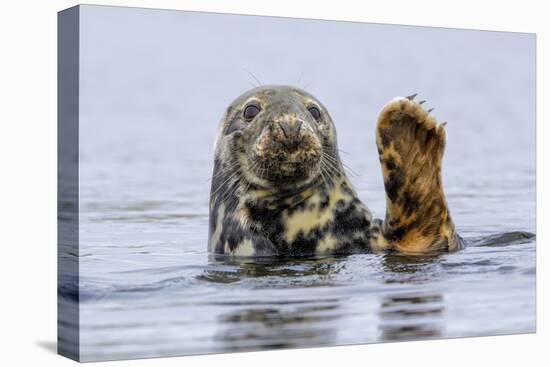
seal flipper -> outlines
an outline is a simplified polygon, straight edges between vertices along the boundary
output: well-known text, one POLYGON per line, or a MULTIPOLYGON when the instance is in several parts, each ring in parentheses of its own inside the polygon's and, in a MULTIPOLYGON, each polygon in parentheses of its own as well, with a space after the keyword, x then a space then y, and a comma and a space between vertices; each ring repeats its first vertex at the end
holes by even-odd
POLYGON ((376 139, 386 192, 386 217, 381 226, 380 236, 373 238, 373 249, 394 249, 407 253, 419 253, 442 250, 454 250, 461 246, 461 240, 456 233, 444 195, 441 177, 441 162, 445 144, 445 123, 437 124, 436 119, 421 107, 422 102, 416 103, 413 96, 403 98, 396 98, 385 105, 378 117, 376 139))

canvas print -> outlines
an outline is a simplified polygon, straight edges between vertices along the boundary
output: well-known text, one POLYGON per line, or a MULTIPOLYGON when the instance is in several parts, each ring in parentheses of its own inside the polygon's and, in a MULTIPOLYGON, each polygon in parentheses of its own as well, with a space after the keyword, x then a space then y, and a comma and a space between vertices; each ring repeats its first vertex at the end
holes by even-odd
POLYGON ((536 263, 535 34, 530 34, 103 6, 81 5, 58 13, 58 352, 79 361, 107 360, 526 333, 536 332, 536 263))

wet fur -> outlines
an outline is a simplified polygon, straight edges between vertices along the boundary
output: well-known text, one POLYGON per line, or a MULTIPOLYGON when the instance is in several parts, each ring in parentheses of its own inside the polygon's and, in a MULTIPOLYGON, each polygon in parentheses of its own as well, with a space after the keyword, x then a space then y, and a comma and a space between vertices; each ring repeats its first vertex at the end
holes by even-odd
POLYGON ((254 89, 244 94, 231 104, 221 122, 215 145, 215 154, 210 203, 209 249, 212 253, 234 256, 270 256, 289 257, 355 253, 385 250, 396 250, 409 253, 455 249, 459 245, 441 187, 440 167, 445 139, 444 130, 417 104, 405 99, 396 99, 385 106, 380 115, 377 128, 377 140, 387 196, 387 212, 385 221, 373 220, 370 211, 359 199, 344 171, 338 153, 335 127, 326 109, 314 97, 299 89, 282 86, 269 86, 254 89), (279 118, 304 120, 305 127, 297 150, 287 149, 283 135, 274 122, 279 118), (243 107, 252 100, 267 107, 256 125, 248 123, 242 119, 243 107), (323 121, 315 123, 305 108, 312 103, 319 107, 323 114, 323 121), (288 160, 296 160, 298 164, 286 165, 288 160))
POLYGON ((407 253, 424 253, 429 251, 454 250, 462 246, 462 241, 456 234, 442 187, 441 164, 446 138, 444 124, 438 124, 433 116, 424 110, 420 103, 414 102, 414 96, 404 98, 397 98, 387 104, 379 114, 376 132, 376 139, 386 192, 386 216, 381 228, 385 243, 382 247, 391 248, 407 253))

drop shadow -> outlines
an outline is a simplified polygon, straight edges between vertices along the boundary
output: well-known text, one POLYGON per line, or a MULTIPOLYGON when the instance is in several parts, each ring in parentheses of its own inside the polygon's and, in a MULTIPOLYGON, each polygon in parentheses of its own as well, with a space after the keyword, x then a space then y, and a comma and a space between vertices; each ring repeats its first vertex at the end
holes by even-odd
POLYGON ((43 349, 51 353, 56 354, 58 353, 57 348, 57 342, 55 341, 37 341, 36 344, 37 345, 43 349))

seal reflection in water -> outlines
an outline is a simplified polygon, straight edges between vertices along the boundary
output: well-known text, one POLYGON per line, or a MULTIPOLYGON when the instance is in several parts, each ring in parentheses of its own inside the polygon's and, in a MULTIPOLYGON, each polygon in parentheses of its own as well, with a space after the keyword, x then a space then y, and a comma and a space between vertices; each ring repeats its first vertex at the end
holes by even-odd
POLYGON ((315 97, 300 89, 289 86, 263 86, 251 90, 237 98, 228 108, 221 122, 215 144, 215 156, 210 201, 209 252, 234 256, 270 256, 287 257, 346 254, 388 250, 412 253, 453 250, 459 248, 462 240, 455 232, 443 192, 440 171, 445 139, 444 124, 439 124, 411 97, 393 99, 383 108, 377 122, 376 137, 386 192, 387 206, 385 221, 373 220, 371 212, 359 199, 343 168, 338 152, 335 126, 326 108, 315 97))

